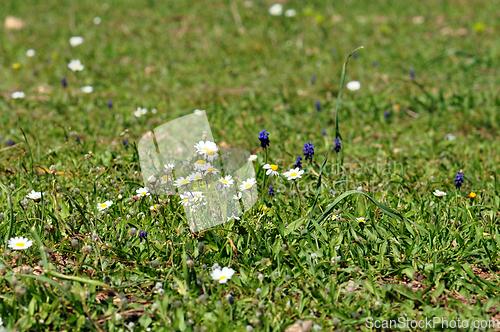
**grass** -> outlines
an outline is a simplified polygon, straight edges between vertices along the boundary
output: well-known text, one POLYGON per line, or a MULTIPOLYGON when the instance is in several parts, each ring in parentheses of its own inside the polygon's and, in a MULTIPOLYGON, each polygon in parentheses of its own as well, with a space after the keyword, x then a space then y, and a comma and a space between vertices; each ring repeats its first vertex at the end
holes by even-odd
POLYGON ((495 1, 420 1, 410 6, 402 1, 345 1, 339 4, 322 1, 287 1, 283 7, 297 9, 297 17, 273 17, 267 12, 273 1, 118 2, 32 1, 0 3, 1 19, 14 15, 27 21, 24 30, 0 29, 0 136, 1 225, 0 315, 7 330, 56 331, 208 331, 283 330, 301 320, 324 330, 369 330, 367 319, 430 319, 434 317, 472 321, 499 319, 499 230, 499 82, 498 7, 495 1), (199 233, 192 233, 176 196, 161 196, 161 210, 150 211, 157 198, 132 199, 143 185, 136 144, 144 133, 199 108, 206 110, 215 141, 222 147, 238 147, 259 155, 255 164, 261 200, 240 218, 199 233), (293 186, 282 177, 267 180, 261 164, 266 158, 284 170, 292 165, 308 141, 316 145, 313 163, 304 163, 304 177, 293 186), (348 63, 346 81, 361 81, 360 91, 345 91, 338 101, 344 58, 360 45, 364 47, 348 63), (224 285, 212 280, 211 271, 214 264, 235 269, 235 275, 224 285), (7 239, 23 235, 34 242, 28 250, 9 251, 7 239), (339 155, 333 151, 337 107, 342 149, 339 155), (258 133, 265 128, 272 143, 266 153, 259 147, 258 133), (463 169, 466 180, 460 189, 454 188, 454 175, 463 169), (73 73, 66 64, 79 58, 86 69, 73 73), (43 204, 25 198, 31 190, 43 192, 43 204), (103 213, 96 210, 97 203, 109 200, 115 203, 103 213), (83 36, 84 44, 72 48, 68 41, 71 36, 83 36), (141 106, 149 112, 137 119, 132 113, 141 106), (15 90, 25 91, 25 99, 12 99, 15 90), (275 197, 268 196, 266 182, 275 186, 275 197), (88 95, 80 90, 87 84, 95 89, 88 95), (448 193, 441 199, 432 194, 437 189, 448 193), (34 58, 24 55, 29 48, 36 51, 34 58), (145 239, 138 238, 139 230, 148 231, 145 239), (102 18, 102 24, 92 24, 95 16, 102 18), (69 86, 60 86, 64 76, 69 86))

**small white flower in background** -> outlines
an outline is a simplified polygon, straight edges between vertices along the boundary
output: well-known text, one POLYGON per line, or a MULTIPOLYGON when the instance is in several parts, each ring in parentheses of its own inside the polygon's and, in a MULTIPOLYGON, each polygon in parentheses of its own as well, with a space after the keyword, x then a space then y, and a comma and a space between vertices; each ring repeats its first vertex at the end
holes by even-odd
POLYGON ((295 168, 288 171, 283 174, 287 179, 288 180, 293 180, 299 178, 301 178, 303 173, 304 173, 304 170, 300 170, 299 168, 295 168))
POLYGON ((172 171, 174 168, 174 164, 166 164, 164 165, 165 171, 169 172, 173 172, 172 171))
POLYGON ((447 195, 447 193, 439 190, 436 190, 432 193, 436 196, 440 198, 447 195))
POLYGON ((75 47, 82 44, 84 40, 82 37, 78 36, 74 36, 69 39, 70 45, 73 47, 75 47))
POLYGON ((456 136, 450 133, 450 134, 445 135, 444 139, 449 140, 451 141, 456 139, 456 136))
POLYGON ((143 188, 137 189, 136 192, 140 196, 148 196, 150 195, 148 186, 143 188))
POLYGON ((341 217, 338 215, 332 215, 331 218, 332 221, 336 221, 340 219, 341 217))
POLYGON ((224 267, 222 270, 219 268, 214 269, 211 275, 213 279, 219 281, 220 284, 225 283, 234 275, 235 271, 232 269, 228 267, 224 267))
POLYGON ((3 321, 1 317, 0 318, 0 326, 3 326, 3 321))
POLYGON ((186 178, 182 177, 174 181, 174 186, 179 187, 189 184, 192 181, 188 178, 186 178))
POLYGON ((296 15, 296 10, 294 9, 289 9, 287 10, 286 10, 284 14, 286 18, 287 17, 295 17, 296 15))
POLYGON ((363 217, 359 217, 355 219, 357 220, 355 221, 360 222, 364 222, 362 223, 366 222, 366 218, 363 217))
POLYGON ((96 25, 99 25, 102 21, 100 17, 96 17, 93 19, 93 23, 96 25))
POLYGON ((243 181, 239 188, 242 192, 244 190, 248 190, 250 189, 255 185, 257 184, 257 180, 256 182, 255 178, 250 178, 244 181, 243 181))
POLYGON ((278 16, 282 15, 283 11, 283 6, 279 3, 277 3, 275 4, 269 8, 269 14, 273 16, 278 16))
POLYGON ((206 111, 197 109, 195 111, 194 109, 194 114, 198 116, 200 116, 204 115, 204 112, 206 111))
POLYGON ((21 237, 15 237, 8 240, 8 247, 15 250, 21 250, 26 249, 32 246, 33 242, 27 238, 21 237))
POLYGON ((242 192, 240 191, 235 195, 233 195, 233 199, 238 200, 242 198, 242 192))
POLYGON ((93 87, 91 86, 85 86, 81 88, 82 92, 87 93, 92 93, 93 91, 93 87))
POLYGON ((141 117, 143 115, 147 114, 147 111, 149 111, 145 108, 138 107, 136 111, 135 110, 134 115, 137 117, 141 117))
POLYGON ((254 161, 257 160, 257 155, 249 155, 251 156, 247 159, 250 161, 254 161))
POLYGON ((151 183, 155 183, 157 180, 155 176, 153 175, 152 175, 148 178, 148 182, 151 183))
POLYGON ((315 253, 312 253, 311 256, 312 259, 317 259, 318 257, 319 256, 315 253))
POLYGON ((233 213, 230 217, 228 215, 227 221, 229 221, 234 218, 236 220, 241 220, 241 218, 238 218, 240 217, 234 215, 233 213))
POLYGON ((27 57, 31 57, 35 56, 36 52, 34 51, 36 50, 30 49, 26 51, 26 55, 27 57))
POLYGON ((350 81, 352 82, 348 82, 346 86, 350 91, 355 91, 360 89, 360 82, 356 81, 350 81))
POLYGON ((331 261, 334 265, 335 264, 341 260, 341 256, 335 256, 337 257, 332 257, 331 261))
POLYGON ((15 99, 21 99, 25 98, 25 93, 21 91, 17 91, 13 93, 12 94, 12 98, 15 99))
POLYGON ((71 60, 69 64, 68 63, 68 68, 70 69, 74 72, 78 71, 82 71, 84 68, 84 67, 79 59, 75 59, 77 60, 71 60))
POLYGON ((157 109, 153 108, 152 111, 153 114, 157 114, 157 109))
POLYGON ((267 164, 262 167, 267 170, 266 175, 268 175, 271 177, 275 176, 279 177, 278 166, 273 164, 267 164))
POLYGON ((26 198, 32 199, 33 200, 37 202, 41 200, 41 192, 35 192, 33 189, 27 196, 26 194, 26 198))
POLYGON ((114 203, 111 201, 106 201, 103 203, 98 203, 97 206, 98 210, 101 211, 105 210, 106 209, 112 205, 114 203))

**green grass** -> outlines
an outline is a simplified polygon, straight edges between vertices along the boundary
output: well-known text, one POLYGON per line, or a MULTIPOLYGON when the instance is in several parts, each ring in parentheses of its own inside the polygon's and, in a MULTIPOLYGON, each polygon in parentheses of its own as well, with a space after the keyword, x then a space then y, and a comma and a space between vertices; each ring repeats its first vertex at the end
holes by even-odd
POLYGON ((384 319, 440 317, 473 321, 499 319, 500 277, 498 215, 500 203, 499 165, 500 47, 498 43, 498 1, 341 1, 287 1, 283 7, 298 10, 295 18, 269 16, 270 1, 212 1, 106 1, 64 2, 30 1, 0 3, 0 20, 10 15, 26 20, 24 30, 0 29, 0 188, 0 247, 0 315, 8 331, 127 331, 131 322, 137 331, 245 331, 250 324, 257 331, 279 331, 301 320, 316 323, 324 330, 367 330, 366 318, 384 319), (206 110, 214 137, 221 146, 242 148, 258 155, 256 165, 261 200, 240 218, 193 235, 176 197, 162 197, 162 210, 155 214, 148 208, 157 202, 153 197, 133 201, 136 189, 143 186, 136 146, 143 134, 162 124, 193 112, 194 108, 206 110), (270 180, 277 192, 274 198, 267 196, 266 177, 260 170, 265 157, 257 137, 262 128, 271 133, 267 159, 280 165, 282 171, 294 163, 307 141, 316 145, 314 163, 304 163, 305 173, 299 184, 300 194, 284 178, 270 180), (345 89, 338 105, 336 98, 340 88, 342 66, 347 55, 361 45, 357 58, 350 59, 345 82, 360 80, 362 88, 355 92, 345 89), (212 281, 210 273, 214 263, 232 268, 237 272, 225 285, 212 281), (26 251, 10 252, 5 241, 14 236, 26 236, 35 243, 26 251), (343 152, 337 154, 332 151, 337 104, 343 152), (33 189, 44 193, 44 205, 24 198, 33 189), (80 59, 86 69, 75 73, 66 67, 71 59, 80 59), (107 199, 115 202, 107 213, 97 213, 96 204, 107 199), (454 189, 454 176, 462 168, 466 179, 461 189, 454 189), (84 44, 72 48, 68 41, 71 36, 83 36, 84 44), (132 113, 140 106, 150 111, 138 119, 132 113), (25 99, 11 99, 15 90, 25 91, 25 99), (431 194, 436 189, 448 192, 442 200, 431 194), (84 85, 94 86, 91 94, 80 92, 84 85), (140 241, 138 231, 147 230, 147 240, 140 241), (422 24, 412 23, 416 15, 425 17, 422 24), (97 15, 103 20, 99 26, 91 23, 97 15), (24 54, 34 48, 36 55, 30 58, 24 54), (323 110, 316 112, 315 101, 320 101, 323 110), (62 88, 61 78, 66 77, 69 86, 62 88), (356 222, 357 217, 367 217, 366 223, 356 222), (444 139, 448 133, 456 136, 455 140, 444 139), (341 215, 340 220, 331 220, 331 214, 341 215), (154 288, 159 281, 163 291, 154 288))

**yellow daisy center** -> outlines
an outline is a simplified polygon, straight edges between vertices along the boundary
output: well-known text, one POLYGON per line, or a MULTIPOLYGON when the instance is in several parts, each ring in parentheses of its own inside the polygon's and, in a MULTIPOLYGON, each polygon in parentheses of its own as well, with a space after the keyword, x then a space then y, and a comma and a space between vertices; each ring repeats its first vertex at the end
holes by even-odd
POLYGON ((189 183, 190 180, 186 179, 180 182, 182 183, 179 184, 183 185, 189 183))
POLYGON ((105 203, 101 204, 100 205, 101 208, 107 207, 107 204, 103 204, 105 203))
POLYGON ((166 181, 168 179, 168 175, 164 175, 161 179, 164 181, 166 181))
POLYGON ((199 175, 195 175, 195 178, 197 179, 201 179, 203 178, 199 175))
POLYGON ((226 179, 222 180, 221 179, 221 183, 226 184, 228 184, 228 180, 224 180, 226 179))
POLYGON ((197 163, 195 164, 201 164, 202 165, 207 163, 203 160, 199 160, 195 162, 197 163))
POLYGON ((211 172, 215 171, 215 168, 211 167, 210 167, 206 169, 208 170, 207 171, 211 172))
POLYGON ((274 171, 277 171, 278 170, 278 166, 273 164, 271 166, 270 164, 270 168, 274 171))
POLYGON ((188 202, 189 200, 189 198, 184 198, 183 200, 184 202, 188 202))
POLYGON ((25 243, 23 243, 19 242, 21 243, 16 243, 16 246, 19 247, 24 247, 25 245, 25 243))
POLYGON ((252 187, 252 183, 249 183, 245 185, 246 190, 247 189, 251 187, 252 187))
POLYGON ((289 175, 292 177, 299 175, 295 172, 293 172, 289 175))
POLYGON ((227 279, 227 276, 222 276, 218 279, 221 280, 227 279))
POLYGON ((205 147, 205 148, 202 149, 207 152, 208 155, 214 155, 215 153, 215 152, 205 147))

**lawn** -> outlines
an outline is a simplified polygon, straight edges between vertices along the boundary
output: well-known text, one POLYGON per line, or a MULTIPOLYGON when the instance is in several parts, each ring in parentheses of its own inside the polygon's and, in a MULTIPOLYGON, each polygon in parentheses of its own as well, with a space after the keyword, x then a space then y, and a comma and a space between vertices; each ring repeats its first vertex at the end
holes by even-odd
MULTIPOLYGON (((500 0, 343 1, 243 0, 171 1, 3 1, 0 5, 0 172, 0 331, 225 331, 474 330, 480 323, 485 331, 500 326, 499 136, 500 130, 500 0), (193 159, 177 160, 153 178, 141 139, 147 132, 182 117, 203 120, 211 132, 203 133, 193 126, 171 126, 205 144, 191 156, 206 162, 231 162, 237 147, 251 172, 227 185, 218 180, 223 174, 207 174, 207 166, 197 169, 193 159), (198 170, 206 180, 206 187, 193 181, 169 192, 156 189, 166 176, 173 181, 198 170), (193 229, 193 208, 215 223, 193 229), (213 193, 197 199, 192 191, 202 188, 213 193), (244 210, 230 216, 228 205, 244 210)), ((159 149, 171 142, 159 140, 159 149)))

